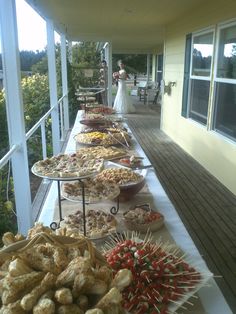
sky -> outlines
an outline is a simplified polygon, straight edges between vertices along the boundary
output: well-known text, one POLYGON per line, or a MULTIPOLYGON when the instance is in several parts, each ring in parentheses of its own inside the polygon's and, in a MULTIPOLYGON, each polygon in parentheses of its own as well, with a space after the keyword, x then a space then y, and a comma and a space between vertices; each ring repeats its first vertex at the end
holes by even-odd
POLYGON ((39 50, 43 50, 46 46, 46 23, 27 3, 23 0, 16 0, 17 19, 18 31, 19 50, 32 50, 34 51, 39 50))
MULTIPOLYGON (((18 27, 18 34, 19 50, 30 50, 35 51, 39 50, 39 51, 43 50, 46 46, 47 42, 46 33, 46 22, 23 0, 16 0, 17 23, 18 27)), ((60 41, 59 35, 55 33, 55 40, 56 42, 60 41)), ((0 51, 1 53, 1 46, 0 51)))

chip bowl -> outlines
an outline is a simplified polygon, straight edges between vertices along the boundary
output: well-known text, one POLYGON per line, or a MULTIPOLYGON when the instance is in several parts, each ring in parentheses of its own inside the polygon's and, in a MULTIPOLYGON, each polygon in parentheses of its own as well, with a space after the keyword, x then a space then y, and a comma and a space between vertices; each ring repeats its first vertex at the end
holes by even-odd
POLYGON ((124 202, 128 201, 133 198, 136 194, 140 192, 145 185, 146 181, 145 179, 147 172, 146 168, 142 170, 138 170, 134 172, 141 174, 139 175, 142 175, 142 178, 137 182, 131 182, 127 184, 119 185, 120 190, 119 199, 120 202, 124 202))

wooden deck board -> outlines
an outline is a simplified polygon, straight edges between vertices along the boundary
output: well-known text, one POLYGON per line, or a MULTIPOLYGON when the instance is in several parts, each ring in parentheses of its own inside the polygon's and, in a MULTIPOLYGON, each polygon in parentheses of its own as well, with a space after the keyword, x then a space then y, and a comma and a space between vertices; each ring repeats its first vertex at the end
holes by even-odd
POLYGON ((234 195, 204 168, 160 130, 159 125, 160 117, 157 111, 155 113, 146 111, 146 114, 126 115, 127 123, 153 165, 159 179, 181 218, 199 251, 203 256, 210 270, 216 275, 223 276, 215 279, 234 313, 236 313, 236 203, 236 196, 234 195))

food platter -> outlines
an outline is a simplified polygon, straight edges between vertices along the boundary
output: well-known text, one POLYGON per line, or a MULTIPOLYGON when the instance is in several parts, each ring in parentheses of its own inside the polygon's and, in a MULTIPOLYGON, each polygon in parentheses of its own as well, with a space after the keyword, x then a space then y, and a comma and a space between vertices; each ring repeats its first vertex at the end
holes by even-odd
MULTIPOLYGON (((8 246, 0 251, 1 260, 6 264, 4 274, 2 271, 1 284, 1 313, 55 313, 57 308, 57 313, 84 313, 95 307, 103 309, 108 308, 110 313, 114 313, 114 300, 115 302, 115 307, 121 309, 121 295, 118 289, 121 283, 118 277, 114 285, 111 269, 108 266, 105 259, 88 238, 81 237, 73 238, 68 236, 52 234, 49 228, 49 232, 40 232, 35 234, 32 238, 20 241, 8 246), (86 302, 82 302, 80 296, 77 292, 81 281, 83 285, 83 295, 86 302), (96 298, 90 296, 96 294, 96 298), (42 299, 43 293, 46 298, 42 299), (104 296, 106 302, 103 307, 104 301, 104 296)), ((126 270, 125 275, 130 271, 126 270)))
POLYGON ((79 133, 74 136, 76 143, 84 145, 93 146, 101 146, 99 145, 106 146, 115 146, 119 145, 123 146, 127 148, 129 144, 128 145, 126 144, 130 142, 130 138, 127 132, 119 132, 115 133, 109 132, 91 131, 93 132, 83 133, 79 133))
MULTIPOLYGON (((120 189, 118 185, 114 184, 107 184, 99 183, 99 184, 92 178, 88 178, 90 179, 86 179, 83 181, 84 187, 85 199, 85 203, 95 203, 107 200, 112 200, 117 197, 118 197, 120 193, 120 189)), ((83 201, 82 194, 82 188, 80 182, 76 181, 73 181, 69 183, 67 182, 63 182, 62 187, 62 192, 61 194, 65 199, 76 202, 81 202, 83 201)))
POLYGON ((141 183, 141 182, 145 181, 145 180, 147 173, 147 169, 141 169, 133 170, 128 167, 118 164, 117 164, 112 161, 105 161, 104 164, 104 172, 109 169, 113 169, 116 176, 116 170, 118 170, 118 172, 120 168, 121 174, 123 171, 125 175, 133 174, 136 179, 135 181, 130 180, 130 181, 125 182, 121 183, 121 182, 118 183, 121 190, 122 189, 128 187, 134 186, 141 183))
MULTIPOLYGON (((111 213, 107 213, 103 210, 95 210, 91 209, 87 211, 85 216, 86 222, 86 236, 92 239, 102 239, 111 235, 116 232, 116 228, 118 223, 115 217, 111 213)), ((83 213, 78 210, 78 211, 65 217, 61 225, 63 229, 65 227, 72 232, 79 234, 83 234, 83 213)))
POLYGON ((96 174, 102 170, 104 162, 103 159, 97 159, 83 160, 77 157, 76 154, 60 154, 60 155, 45 159, 37 162, 33 165, 31 169, 32 173, 39 177, 54 180, 66 181, 71 180, 82 179, 90 177, 96 174))
POLYGON ((50 180, 61 181, 72 181, 82 179, 86 179, 96 175, 99 172, 96 172, 81 176, 68 176, 64 177, 56 176, 44 175, 40 174, 36 171, 34 166, 32 166, 31 171, 33 174, 41 178, 50 180))
POLYGON ((123 217, 124 223, 127 229, 130 230, 138 231, 142 233, 146 233, 148 229, 151 233, 152 232, 159 230, 164 224, 164 216, 158 212, 154 211, 150 208, 150 204, 138 204, 134 206, 133 206, 127 211, 123 213, 123 217))
POLYGON ((111 160, 127 156, 128 152, 129 151, 122 149, 124 148, 119 148, 115 146, 103 147, 105 146, 94 146, 90 147, 86 147, 80 148, 76 152, 79 157, 80 155, 82 159, 95 158, 95 159, 99 158, 103 158, 105 160, 111 160))
POLYGON ((132 170, 126 167, 124 167, 117 165, 114 166, 112 162, 109 162, 105 164, 107 165, 104 170, 97 175, 96 178, 100 180, 105 182, 106 181, 115 183, 119 185, 120 191, 119 197, 119 201, 124 202, 129 200, 133 198, 145 185, 146 180, 145 179, 147 173, 147 169, 137 170, 132 170), (125 176, 125 180, 124 181, 122 177, 120 181, 120 174, 125 176))
POLYGON ((135 155, 126 154, 128 155, 116 158, 113 159, 113 162, 119 165, 127 167, 132 169, 136 169, 140 167, 141 169, 144 165, 143 164, 143 157, 133 156, 135 155))
POLYGON ((123 188, 136 185, 143 181, 145 178, 146 174, 146 170, 144 170, 134 171, 125 167, 110 167, 105 169, 97 175, 97 180, 101 181, 99 182, 105 181, 110 183, 114 183, 118 184, 120 188, 123 188))
POLYGON ((157 243, 153 243, 151 235, 146 235, 145 240, 141 240, 134 232, 131 238, 125 236, 118 239, 114 237, 108 245, 104 247, 106 257, 109 264, 113 269, 114 273, 124 268, 130 269, 133 274, 133 280, 128 288, 123 291, 123 306, 128 313, 138 313, 142 314, 151 313, 175 313, 179 308, 187 310, 187 305, 194 305, 187 300, 195 295, 199 289, 206 285, 209 280, 213 276, 211 272, 207 270, 203 262, 199 263, 193 262, 194 259, 190 256, 182 258, 187 255, 183 253, 177 246, 163 243, 159 240, 157 243))
MULTIPOLYGON (((169 305, 169 311, 174 314, 179 308, 183 308, 183 305, 192 297, 203 287, 206 286, 209 281, 213 276, 213 272, 212 274, 208 269, 205 269, 204 265, 199 264, 195 262, 193 265, 193 266, 201 275, 201 281, 195 285, 195 288, 190 291, 178 300, 178 304, 173 304, 169 305), (204 268, 204 272, 202 271, 204 268)), ((190 260, 190 264, 191 262, 191 256, 189 256, 190 260)))
POLYGON ((103 119, 104 120, 92 119, 83 119, 79 121, 81 122, 80 123, 85 125, 88 126, 92 126, 107 125, 111 125, 112 123, 113 122, 103 119))
POLYGON ((117 112, 114 109, 109 107, 100 105, 94 106, 87 105, 86 108, 87 112, 90 112, 96 114, 100 114, 98 113, 102 114, 107 115, 115 114, 117 112))

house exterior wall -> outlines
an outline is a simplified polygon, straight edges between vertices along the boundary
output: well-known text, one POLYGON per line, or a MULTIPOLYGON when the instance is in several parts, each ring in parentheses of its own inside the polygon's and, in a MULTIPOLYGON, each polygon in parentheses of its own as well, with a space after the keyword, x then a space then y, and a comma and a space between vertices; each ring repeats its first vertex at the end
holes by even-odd
POLYGON ((216 1, 205 1, 200 7, 196 8, 190 12, 186 12, 185 16, 177 21, 173 24, 167 26, 165 35, 164 56, 164 78, 166 86, 171 81, 176 81, 176 86, 172 87, 171 95, 165 94, 163 98, 161 127, 163 131, 182 147, 188 153, 212 174, 230 190, 236 195, 236 143, 217 133, 209 130, 194 121, 181 116, 183 83, 185 47, 185 41, 187 33, 191 33, 228 20, 236 18, 236 1, 232 0, 220 0, 216 1))

